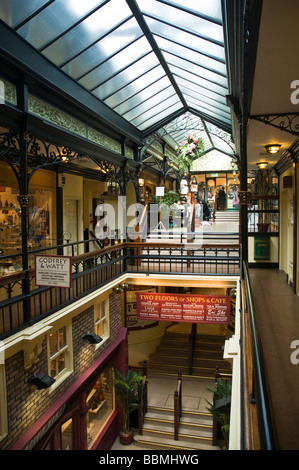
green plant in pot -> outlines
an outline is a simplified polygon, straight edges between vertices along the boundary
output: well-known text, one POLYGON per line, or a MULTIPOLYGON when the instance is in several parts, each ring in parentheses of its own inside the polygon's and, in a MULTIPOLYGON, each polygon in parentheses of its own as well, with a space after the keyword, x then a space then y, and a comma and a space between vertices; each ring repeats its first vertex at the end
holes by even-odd
POLYGON ((229 443, 230 419, 230 403, 231 397, 232 383, 229 381, 219 378, 218 377, 215 388, 207 387, 209 391, 213 392, 213 403, 211 403, 207 400, 206 400, 208 404, 207 409, 209 411, 219 424, 219 427, 222 434, 224 444, 222 449, 228 449, 229 443))
POLYGON ((153 198, 156 204, 160 206, 161 205, 165 204, 168 206, 172 206, 172 205, 177 203, 180 199, 180 195, 174 190, 169 190, 165 195, 160 197, 158 196, 153 196, 153 198))
POLYGON ((114 386, 115 388, 116 397, 122 408, 123 412, 123 426, 119 436, 120 440, 123 444, 130 444, 133 439, 133 433, 130 428, 130 416, 131 412, 139 406, 140 395, 141 391, 142 383, 147 380, 137 372, 130 368, 125 376, 117 370, 115 370, 114 386))

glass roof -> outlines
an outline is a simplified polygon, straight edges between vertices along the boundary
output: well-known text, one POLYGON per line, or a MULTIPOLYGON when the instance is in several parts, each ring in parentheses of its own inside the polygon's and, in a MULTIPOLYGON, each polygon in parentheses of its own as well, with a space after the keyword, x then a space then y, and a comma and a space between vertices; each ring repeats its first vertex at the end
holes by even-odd
POLYGON ((169 123, 160 130, 160 135, 164 137, 170 136, 178 145, 185 139, 187 134, 191 133, 202 139, 204 143, 204 153, 206 154, 213 151, 218 151, 232 158, 235 154, 235 147, 230 134, 222 129, 195 115, 189 112, 188 112, 169 123))
MULTIPOLYGON (((0 0, 0 18, 50 61, 92 94, 141 131, 145 136, 161 128, 175 117, 189 112, 214 126, 230 131, 231 125, 230 110, 226 103, 228 88, 222 20, 221 0, 77 0, 33 0, 21 2, 17 0, 0 0)), ((221 147, 221 143, 215 141, 215 147, 221 147)))

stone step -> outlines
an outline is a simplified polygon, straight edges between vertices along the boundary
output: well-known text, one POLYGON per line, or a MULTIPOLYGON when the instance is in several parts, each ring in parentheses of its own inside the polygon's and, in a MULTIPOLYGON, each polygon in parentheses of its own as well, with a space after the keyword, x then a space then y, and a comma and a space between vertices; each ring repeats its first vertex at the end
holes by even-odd
POLYGON ((179 440, 175 440, 169 437, 156 436, 150 435, 134 435, 134 442, 137 448, 139 446, 158 450, 185 450, 183 451, 192 450, 220 450, 220 447, 214 446, 210 443, 202 442, 190 442, 179 440))
MULTIPOLYGON (((208 413, 195 414, 193 413, 183 413, 180 422, 180 426, 187 428, 196 429, 201 429, 208 430, 212 429, 212 424, 213 420, 212 416, 208 413)), ((155 410, 147 412, 144 418, 144 423, 160 423, 161 426, 168 426, 174 423, 174 413, 172 409, 168 411, 155 412, 155 410)))
MULTIPOLYGON (((192 431, 186 429, 182 427, 179 427, 179 440, 187 442, 194 442, 192 443, 203 442, 212 444, 212 428, 206 431, 202 430, 196 430, 192 429, 192 431)), ((170 426, 160 426, 156 423, 147 423, 142 430, 142 435, 155 436, 159 438, 163 438, 164 437, 174 439, 174 425, 170 426)))
POLYGON ((181 372, 183 377, 198 378, 196 379, 209 380, 214 379, 215 375, 215 369, 194 369, 193 367, 192 373, 190 376, 189 371, 187 368, 180 367, 174 368, 173 369, 167 368, 163 369, 163 368, 159 366, 160 367, 154 367, 150 369, 150 373, 160 376, 177 377, 179 371, 181 372))

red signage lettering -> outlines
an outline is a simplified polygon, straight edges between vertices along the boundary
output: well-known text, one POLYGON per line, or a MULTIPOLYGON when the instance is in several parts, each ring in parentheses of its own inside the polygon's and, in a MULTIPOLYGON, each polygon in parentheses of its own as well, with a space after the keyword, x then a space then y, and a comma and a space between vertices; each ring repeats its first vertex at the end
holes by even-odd
POLYGON ((230 297, 228 296, 177 294, 147 293, 136 293, 137 309, 137 318, 142 320, 169 321, 214 324, 229 324, 230 320, 230 297))

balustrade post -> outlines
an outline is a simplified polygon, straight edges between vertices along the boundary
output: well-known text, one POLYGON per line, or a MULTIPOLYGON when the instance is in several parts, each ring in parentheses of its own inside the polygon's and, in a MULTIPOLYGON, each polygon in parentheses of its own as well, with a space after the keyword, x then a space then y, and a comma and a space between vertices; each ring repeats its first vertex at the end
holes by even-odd
POLYGON ((178 411, 178 394, 179 396, 178 390, 175 390, 174 395, 174 439, 177 440, 178 440, 178 428, 179 424, 178 411))

